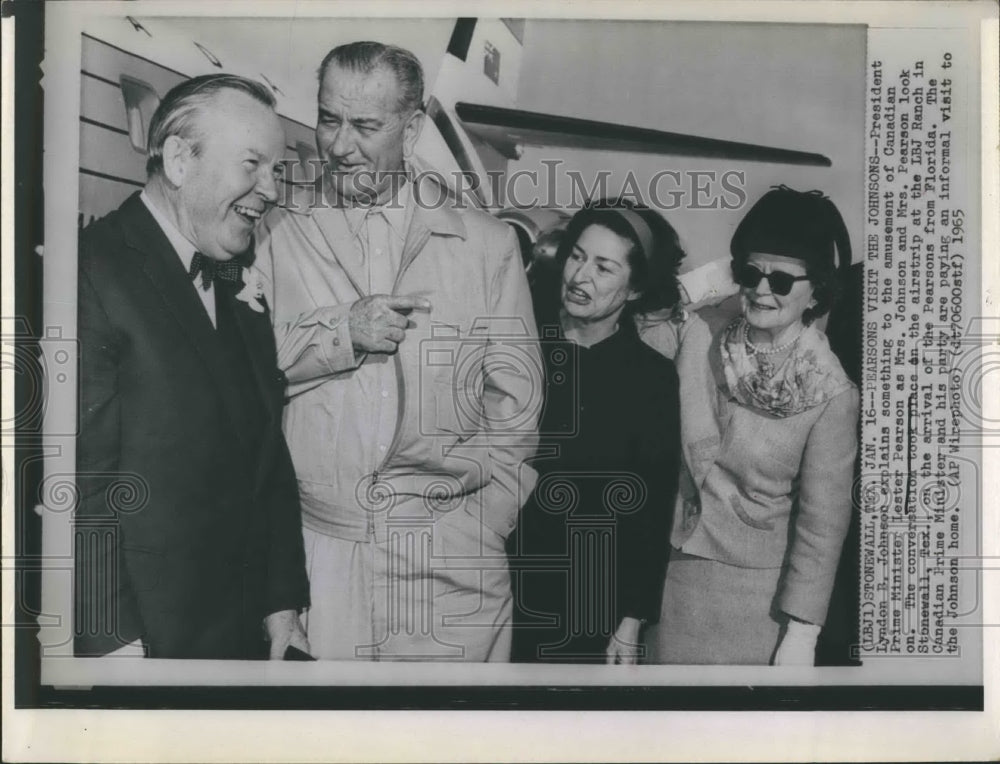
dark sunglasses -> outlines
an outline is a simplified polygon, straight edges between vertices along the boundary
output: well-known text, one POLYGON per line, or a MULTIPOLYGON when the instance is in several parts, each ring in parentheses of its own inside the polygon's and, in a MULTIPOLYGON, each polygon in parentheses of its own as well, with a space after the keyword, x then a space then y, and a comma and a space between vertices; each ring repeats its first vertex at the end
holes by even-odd
POLYGON ((797 281, 808 280, 808 276, 794 276, 782 271, 773 271, 766 274, 753 265, 745 264, 738 269, 736 276, 736 281, 740 286, 753 289, 757 287, 762 279, 766 279, 772 292, 779 296, 787 296, 797 281))

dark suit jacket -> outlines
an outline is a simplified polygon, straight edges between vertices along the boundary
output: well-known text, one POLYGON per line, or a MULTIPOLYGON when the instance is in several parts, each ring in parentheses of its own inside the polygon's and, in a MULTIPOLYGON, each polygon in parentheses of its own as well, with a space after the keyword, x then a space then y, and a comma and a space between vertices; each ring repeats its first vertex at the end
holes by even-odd
POLYGON ((136 193, 114 212, 82 231, 79 254, 80 426, 77 450, 79 503, 76 515, 76 586, 75 647, 77 654, 104 654, 141 636, 151 657, 250 658, 260 654, 263 617, 273 611, 304 608, 308 602, 297 485, 280 426, 284 381, 277 367, 269 314, 256 312, 235 297, 236 289, 216 284, 217 301, 228 300, 264 411, 241 411, 233 386, 247 383, 222 359, 221 342, 176 252, 136 193))

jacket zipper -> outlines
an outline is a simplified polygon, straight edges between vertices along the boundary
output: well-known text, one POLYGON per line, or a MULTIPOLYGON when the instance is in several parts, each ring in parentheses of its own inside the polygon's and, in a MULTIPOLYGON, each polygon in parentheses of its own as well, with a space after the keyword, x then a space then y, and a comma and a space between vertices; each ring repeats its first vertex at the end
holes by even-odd
MULTIPOLYGON (((367 535, 374 540, 375 531, 374 514, 369 510, 367 520, 367 535)), ((378 482, 379 472, 377 468, 372 474, 370 488, 371 494, 374 498, 374 492, 378 482)))

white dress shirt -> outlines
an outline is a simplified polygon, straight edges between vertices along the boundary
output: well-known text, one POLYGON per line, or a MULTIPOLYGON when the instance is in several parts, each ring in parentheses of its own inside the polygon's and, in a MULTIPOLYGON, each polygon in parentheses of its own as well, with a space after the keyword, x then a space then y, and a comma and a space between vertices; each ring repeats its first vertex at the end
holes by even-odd
MULTIPOLYGON (((183 264, 185 272, 189 272, 192 260, 197 249, 156 206, 144 189, 140 194, 140 198, 146 206, 168 239, 183 264)), ((203 289, 200 276, 192 281, 192 287, 197 293, 214 327, 217 326, 214 285, 211 281, 207 289, 203 289)))

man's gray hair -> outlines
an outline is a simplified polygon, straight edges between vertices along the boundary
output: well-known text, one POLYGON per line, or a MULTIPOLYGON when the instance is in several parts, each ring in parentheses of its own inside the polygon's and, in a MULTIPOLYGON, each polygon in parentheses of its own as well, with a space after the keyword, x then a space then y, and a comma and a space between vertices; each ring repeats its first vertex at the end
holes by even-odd
POLYGON ((360 41, 339 46, 333 49, 325 56, 318 70, 318 76, 321 84, 328 67, 332 64, 349 71, 368 74, 380 67, 384 67, 393 73, 401 90, 401 95, 398 107, 399 111, 408 114, 423 107, 424 80, 423 69, 418 59, 412 52, 400 47, 372 41, 360 41))
POLYGON ((274 109, 277 102, 272 92, 261 83, 234 74, 211 74, 192 78, 172 88, 159 104, 151 120, 148 134, 146 171, 149 178, 162 171, 163 165, 162 153, 166 139, 173 134, 191 142, 193 152, 197 155, 200 150, 200 136, 197 130, 197 117, 213 98, 222 91, 229 90, 245 93, 262 104, 274 109))

